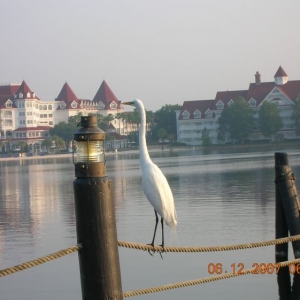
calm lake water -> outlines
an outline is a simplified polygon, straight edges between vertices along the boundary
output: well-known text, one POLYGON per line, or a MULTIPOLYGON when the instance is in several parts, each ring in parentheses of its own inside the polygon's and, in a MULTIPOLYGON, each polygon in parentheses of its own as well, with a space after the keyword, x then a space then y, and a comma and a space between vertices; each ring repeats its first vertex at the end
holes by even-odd
MULTIPOLYGON (((198 150, 175 151, 164 150, 149 153, 155 163, 159 165, 168 179, 174 194, 178 217, 177 240, 171 240, 170 228, 166 227, 166 244, 185 246, 205 246, 253 242, 273 239, 275 235, 275 218, 274 151, 262 152, 262 150, 225 153, 210 152, 205 154, 198 150)), ((47 158, 40 160, 0 161, 0 270, 75 245, 76 239, 73 190, 74 170, 71 158, 47 158)), ((275 261, 274 246, 269 247, 239 251, 184 254, 165 253, 162 260, 158 253, 152 257, 146 252, 119 248, 123 291, 127 291, 212 276, 208 273, 208 264, 220 262, 228 273, 232 272, 231 264, 243 263, 246 269, 251 268, 253 263, 270 263, 275 261)), ((107 174, 113 181, 117 223, 118 239, 142 243, 151 243, 155 219, 153 210, 141 190, 141 177, 137 152, 125 153, 107 156, 107 174)), ((1 300, 57 299, 81 300, 81 292, 77 252, 68 256, 34 268, 1 278, 0 283, 1 300)), ((135 299, 245 299, 278 299, 278 292, 276 275, 248 275, 216 282, 137 297, 135 299)), ((289 156, 290 165, 297 179, 300 174, 300 151, 283 149, 289 156)), ((155 243, 161 243, 160 229, 155 243)))

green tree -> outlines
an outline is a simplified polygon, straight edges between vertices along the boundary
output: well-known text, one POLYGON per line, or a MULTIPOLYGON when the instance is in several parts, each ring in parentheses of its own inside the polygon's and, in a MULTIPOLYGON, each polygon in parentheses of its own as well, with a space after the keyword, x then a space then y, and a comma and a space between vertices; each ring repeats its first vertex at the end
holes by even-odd
POLYGON ((264 101, 260 108, 259 113, 258 121, 259 123, 259 127, 263 135, 271 140, 272 140, 274 136, 279 130, 283 125, 283 121, 279 114, 278 106, 274 103, 264 101))
POLYGON ((209 136, 209 132, 206 127, 202 130, 201 135, 202 145, 206 147, 211 146, 212 144, 211 140, 209 136))
POLYGON ((160 128, 157 133, 157 136, 160 140, 161 138, 162 146, 162 151, 164 148, 164 142, 168 134, 166 130, 167 129, 161 128, 160 128))
POLYGON ((296 131, 296 135, 300 135, 300 94, 295 101, 292 116, 293 121, 294 119, 294 124, 296 131))
POLYGON ((27 143, 24 141, 22 141, 18 143, 19 148, 20 146, 21 151, 19 151, 23 153, 27 151, 26 150, 27 143))
POLYGON ((152 131, 153 136, 158 136, 158 130, 161 128, 165 128, 168 133, 174 135, 174 138, 176 141, 177 137, 177 133, 176 114, 175 110, 180 110, 181 106, 179 105, 165 105, 159 110, 154 113, 154 123, 155 123, 154 127, 152 131))
POLYGON ((66 145, 64 139, 63 140, 60 136, 54 135, 52 137, 52 141, 54 141, 56 149, 58 150, 63 149, 65 149, 66 145))
POLYGON ((48 153, 50 148, 52 144, 51 138, 50 140, 49 138, 44 140, 43 140, 41 144, 42 146, 42 147, 46 148, 46 149, 48 153))
POLYGON ((251 108, 249 108, 248 104, 243 97, 238 97, 230 107, 223 110, 221 116, 218 120, 219 125, 218 132, 218 139, 224 141, 228 132, 232 140, 237 140, 243 143, 245 139, 249 136, 253 129, 254 121, 253 113, 251 108))

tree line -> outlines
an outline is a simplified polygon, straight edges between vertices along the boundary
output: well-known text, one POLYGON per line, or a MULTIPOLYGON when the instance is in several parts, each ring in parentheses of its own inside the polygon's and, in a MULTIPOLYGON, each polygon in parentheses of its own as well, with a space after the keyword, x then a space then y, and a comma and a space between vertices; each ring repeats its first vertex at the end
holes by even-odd
MULTIPOLYGON (((175 105, 166 105, 155 112, 146 110, 147 126, 147 139, 148 143, 156 143, 160 139, 163 141, 167 139, 172 143, 177 138, 176 121, 176 115, 175 111, 181 108, 181 106, 177 104, 175 105)), ((122 127, 126 133, 127 132, 128 139, 132 141, 138 142, 138 127, 140 123, 140 116, 137 110, 135 108, 133 112, 126 112, 114 114, 109 114, 105 116, 97 113, 98 121, 98 127, 106 132, 106 140, 110 140, 114 139, 114 136, 110 134, 110 128, 112 125, 116 128, 116 132, 123 134, 122 127)), ((54 143, 57 149, 63 149, 68 148, 68 146, 73 139, 75 133, 78 129, 77 125, 79 124, 82 114, 80 113, 75 116, 69 117, 67 122, 60 122, 53 127, 49 131, 51 138, 47 139, 42 142, 42 146, 49 149, 54 143)), ((93 113, 88 115, 94 115, 93 113)))

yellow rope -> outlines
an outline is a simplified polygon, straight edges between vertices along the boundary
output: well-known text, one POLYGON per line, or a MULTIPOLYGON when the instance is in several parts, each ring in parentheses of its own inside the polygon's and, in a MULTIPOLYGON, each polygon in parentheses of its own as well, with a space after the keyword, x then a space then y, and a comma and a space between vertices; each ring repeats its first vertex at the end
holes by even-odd
MULTIPOLYGON (((239 273, 228 273, 220 275, 210 277, 206 277, 201 279, 194 280, 181 282, 173 284, 163 285, 165 286, 160 286, 144 289, 137 290, 123 293, 123 298, 131 297, 135 296, 164 291, 172 289, 191 286, 219 280, 226 279, 230 278, 244 275, 251 274, 255 271, 256 271, 256 268, 252 268, 246 270, 239 273)), ((274 266, 278 266, 283 267, 287 266, 291 264, 295 264, 300 263, 300 259, 296 259, 294 260, 288 261, 274 264, 274 266)))
POLYGON ((81 244, 74 246, 71 247, 54 253, 34 260, 20 264, 13 267, 1 270, 0 271, 0 277, 3 277, 17 272, 31 268, 36 266, 53 260, 67 255, 80 250, 81 248, 81 244))
MULTIPOLYGON (((296 235, 290 237, 267 241, 254 243, 231 245, 216 246, 196 247, 165 247, 164 250, 166 252, 203 252, 224 251, 246 249, 273 245, 286 243, 295 241, 300 240, 300 235, 296 235)), ((0 277, 2 277, 15 273, 19 271, 25 270, 36 266, 53 260, 81 250, 82 246, 83 245, 79 244, 71 247, 40 258, 11 267, 6 269, 0 270, 0 277)), ((152 250, 159 252, 163 250, 160 246, 153 247, 149 245, 133 243, 129 242, 122 241, 118 241, 118 246, 141 250, 146 251, 152 250)))
MULTIPOLYGON (((300 240, 300 235, 296 235, 294 236, 267 241, 252 243, 243 244, 229 245, 215 246, 193 247, 172 247, 170 246, 164 247, 164 252, 209 252, 224 251, 237 250, 253 248, 269 246, 278 244, 282 244, 295 241, 300 240)), ((141 244, 123 241, 118 241, 118 247, 124 247, 132 249, 147 251, 154 251, 161 252, 163 249, 159 246, 155 246, 153 247, 150 245, 141 244)))

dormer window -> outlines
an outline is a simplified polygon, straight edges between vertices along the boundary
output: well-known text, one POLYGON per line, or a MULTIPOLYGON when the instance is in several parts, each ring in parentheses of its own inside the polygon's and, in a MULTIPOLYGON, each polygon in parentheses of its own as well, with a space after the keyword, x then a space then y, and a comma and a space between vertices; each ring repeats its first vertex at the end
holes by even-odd
POLYGON ((97 107, 100 111, 101 110, 105 108, 105 104, 104 106, 103 102, 100 101, 97 105, 97 107))
POLYGON ((23 98, 23 93, 20 92, 19 94, 19 98, 23 98))
POLYGON ((27 98, 30 98, 30 92, 27 92, 27 98))
POLYGON ((235 102, 231 99, 228 103, 228 105, 227 103, 228 107, 229 107, 235 102))
POLYGON ((66 107, 66 105, 64 101, 61 101, 59 105, 60 109, 65 109, 66 107))
POLYGON ((12 105, 13 103, 9 98, 5 104, 7 109, 8 108, 12 108, 12 105))
POLYGON ((250 99, 248 103, 249 105, 249 107, 256 107, 256 102, 253 98, 251 99, 250 99))
POLYGON ((198 119, 201 118, 201 113, 198 109, 192 114, 194 115, 194 119, 198 119))
POLYGON ((219 110, 224 109, 224 105, 222 101, 219 100, 216 105, 217 109, 219 110))
POLYGON ((271 100, 271 103, 275 103, 277 105, 281 105, 282 103, 281 99, 277 98, 275 98, 271 100))
POLYGON ((189 119, 190 115, 186 110, 182 113, 182 118, 185 119, 189 119))
POLYGON ((71 103, 71 107, 73 108, 77 108, 77 104, 75 100, 71 103))
POLYGON ((111 104, 110 103, 110 108, 113 109, 117 109, 117 105, 113 100, 111 104))
POLYGON ((206 118, 212 118, 212 112, 209 108, 205 113, 206 118))

